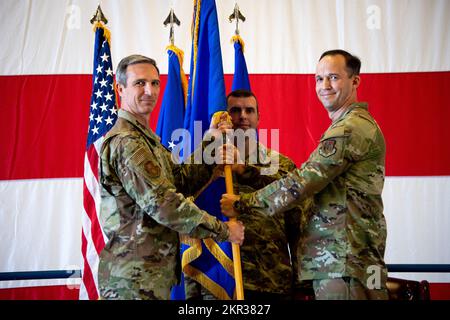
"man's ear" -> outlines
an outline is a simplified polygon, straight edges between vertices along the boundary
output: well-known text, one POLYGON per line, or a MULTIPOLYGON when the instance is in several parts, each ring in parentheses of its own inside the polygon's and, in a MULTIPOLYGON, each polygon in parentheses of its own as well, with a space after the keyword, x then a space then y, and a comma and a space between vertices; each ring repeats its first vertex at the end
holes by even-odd
POLYGON ((359 75, 355 75, 357 76, 354 76, 352 83, 355 89, 359 87, 361 80, 360 76, 359 75))
POLYGON ((122 84, 118 83, 116 83, 116 90, 120 97, 122 95, 123 89, 124 88, 122 84))

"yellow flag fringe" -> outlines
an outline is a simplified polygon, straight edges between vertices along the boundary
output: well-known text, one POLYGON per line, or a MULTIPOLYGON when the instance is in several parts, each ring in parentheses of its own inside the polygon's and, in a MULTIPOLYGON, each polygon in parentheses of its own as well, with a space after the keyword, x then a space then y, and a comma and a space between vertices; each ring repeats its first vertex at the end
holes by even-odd
POLYGON ((166 47, 166 50, 170 50, 176 54, 178 58, 178 60, 180 64, 180 76, 182 84, 183 93, 184 97, 184 105, 186 106, 187 93, 188 89, 188 82, 185 74, 183 69, 184 53, 183 51, 174 45, 170 45, 166 47))
POLYGON ((244 54, 244 50, 245 44, 242 38, 238 35, 234 35, 231 39, 231 43, 234 43, 239 42, 241 45, 242 51, 244 54))

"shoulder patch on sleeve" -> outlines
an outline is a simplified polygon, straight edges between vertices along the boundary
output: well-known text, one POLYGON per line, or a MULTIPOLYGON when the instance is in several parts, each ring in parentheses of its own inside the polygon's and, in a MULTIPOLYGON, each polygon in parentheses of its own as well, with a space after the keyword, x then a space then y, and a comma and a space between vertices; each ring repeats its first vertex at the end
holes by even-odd
POLYGON ((335 154, 337 150, 336 147, 336 140, 334 139, 328 139, 326 140, 325 140, 320 143, 318 151, 321 156, 326 157, 330 157, 330 156, 335 154))

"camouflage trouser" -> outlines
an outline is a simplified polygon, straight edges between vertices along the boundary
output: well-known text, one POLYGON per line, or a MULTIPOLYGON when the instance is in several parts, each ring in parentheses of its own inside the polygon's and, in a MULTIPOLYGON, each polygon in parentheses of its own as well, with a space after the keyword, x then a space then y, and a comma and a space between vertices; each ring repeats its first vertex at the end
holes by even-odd
POLYGON ((321 279, 313 280, 313 286, 316 300, 387 300, 388 296, 387 289, 367 289, 358 279, 346 277, 345 278, 325 279, 321 279))
POLYGON ((218 300, 210 292, 199 284, 199 283, 188 276, 185 275, 185 279, 184 283, 185 287, 185 291, 186 299, 189 300, 218 300))
MULTIPOLYGON (((193 279, 185 275, 185 292, 187 300, 217 300, 217 298, 210 292, 193 279)), ((291 294, 287 294, 266 292, 262 292, 244 289, 244 300, 257 301, 263 300, 270 301, 285 301, 292 300, 291 294)))

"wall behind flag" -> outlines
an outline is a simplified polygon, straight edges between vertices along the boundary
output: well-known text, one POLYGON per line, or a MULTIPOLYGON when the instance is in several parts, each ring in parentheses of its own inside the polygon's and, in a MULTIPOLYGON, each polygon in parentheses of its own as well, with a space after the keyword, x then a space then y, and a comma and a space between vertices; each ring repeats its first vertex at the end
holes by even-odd
MULTIPOLYGON (((310 74, 315 72, 316 60, 324 50, 338 47, 348 49, 358 54, 362 60, 364 73, 448 71, 450 44, 446 36, 450 26, 448 15, 450 4, 447 0, 414 1, 398 0, 393 3, 387 0, 338 1, 332 0, 307 1, 285 0, 274 1, 260 0, 256 8, 253 0, 240 0, 238 4, 248 20, 241 24, 241 33, 247 45, 245 54, 249 71, 253 74, 310 74)), ((36 2, 17 2, 13 0, 5 0, 0 3, 2 15, 0 40, 8 46, 2 46, 0 53, 0 75, 35 74, 87 74, 91 73, 92 34, 89 22, 98 4, 94 1, 81 0, 68 4, 62 1, 52 0, 36 2)), ((130 0, 126 2, 102 1, 102 8, 109 20, 108 25, 113 36, 112 53, 116 58, 137 52, 156 58, 162 74, 167 74, 167 62, 165 48, 168 43, 168 29, 162 24, 170 9, 171 2, 130 0)), ((234 67, 233 48, 229 40, 234 33, 235 24, 228 21, 228 16, 233 12, 234 1, 217 0, 217 4, 224 68, 225 74, 231 74, 234 67)), ((175 1, 175 11, 182 24, 175 29, 176 45, 185 51, 186 58, 190 57, 190 23, 192 16, 192 1, 175 1)), ((114 68, 120 60, 115 59, 114 68)))
MULTIPOLYGON (((450 147, 450 132, 447 127, 450 111, 446 106, 445 94, 450 84, 450 2, 445 0, 388 1, 270 0, 241 0, 237 2, 247 21, 239 26, 245 42, 245 55, 252 88, 258 96, 261 114, 261 128, 280 128, 280 149, 301 165, 330 121, 315 95, 313 76, 317 59, 324 50, 340 47, 358 55, 363 61, 360 99, 367 101, 387 140, 387 172, 386 187, 383 195, 388 226, 388 244, 386 256, 387 263, 450 264, 450 253, 446 245, 450 240, 450 147)), ((70 1, 27 1, 1 0, 0 5, 0 84, 4 93, 0 102, 0 220, 2 224, 0 247, 0 272, 36 271, 73 269, 81 265, 80 242, 80 226, 83 153, 86 139, 92 78, 93 33, 89 21, 96 9, 97 2, 88 0, 70 1)), ((106 1, 101 2, 112 34, 112 55, 115 68, 122 57, 132 53, 140 53, 157 59, 162 75, 162 90, 165 86, 167 70, 167 47, 169 30, 162 25, 172 3, 182 25, 175 30, 176 45, 185 52, 184 70, 188 70, 191 46, 190 32, 192 13, 192 1, 106 1)), ((234 1, 216 0, 227 93, 230 89, 234 64, 234 48, 230 41, 235 25, 227 20, 234 7, 234 1)), ((450 282, 449 274, 414 274, 410 278, 425 279, 435 282, 450 282)), ((0 281, 0 288, 25 287, 26 283, 0 281)), ((157 106, 151 118, 151 126, 155 128, 159 110, 157 106)), ((50 280, 45 280, 47 285, 56 284, 50 280)))

